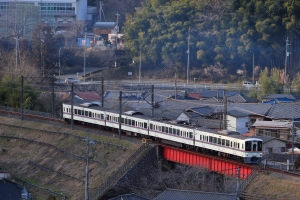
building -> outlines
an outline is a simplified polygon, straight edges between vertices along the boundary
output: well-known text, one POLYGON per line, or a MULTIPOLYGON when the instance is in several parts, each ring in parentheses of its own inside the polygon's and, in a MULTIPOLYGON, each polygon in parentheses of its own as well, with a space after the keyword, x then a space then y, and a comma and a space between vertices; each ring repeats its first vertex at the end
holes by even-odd
POLYGON ((22 186, 12 181, 6 179, 2 179, 1 181, 0 179, 0 199, 7 200, 18 200, 23 199, 21 200, 31 199, 31 197, 32 195, 22 186))
MULTIPOLYGON (((48 24, 55 30, 59 29, 66 26, 71 23, 75 21, 85 22, 90 26, 96 21, 98 16, 98 11, 96 7, 87 7, 87 0, 42 0, 44 1, 36 0, 5 0, 0 2, 0 21, 4 22, 6 27, 0 27, 0 35, 5 34, 9 35, 10 31, 8 26, 13 22, 17 26, 21 27, 22 25, 26 26, 26 30, 21 30, 24 32, 28 33, 28 32, 32 33, 32 30, 28 30, 28 27, 32 26, 35 27, 38 23, 48 24)), ((24 37, 24 35, 20 35, 20 37, 24 37)))
POLYGON ((231 110, 227 112, 227 130, 232 131, 238 132, 241 134, 245 133, 249 131, 248 124, 249 119, 248 117, 249 113, 237 110, 231 110))
POLYGON ((279 154, 285 154, 286 150, 286 142, 283 141, 279 139, 273 137, 263 136, 255 136, 255 138, 259 138, 263 140, 263 150, 264 154, 268 154, 272 153, 279 154))
POLYGON ((292 134, 292 122, 286 121, 256 121, 252 126, 250 132, 254 133, 255 136, 266 136, 270 137, 279 138, 283 140, 291 140, 292 134))

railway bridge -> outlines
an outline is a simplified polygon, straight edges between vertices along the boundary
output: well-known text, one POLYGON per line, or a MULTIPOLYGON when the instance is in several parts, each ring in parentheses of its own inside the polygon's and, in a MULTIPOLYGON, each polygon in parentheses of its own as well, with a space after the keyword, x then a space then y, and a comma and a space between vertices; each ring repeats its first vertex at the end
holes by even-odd
POLYGON ((164 145, 159 145, 157 150, 161 157, 169 161, 192 166, 204 168, 210 171, 213 171, 217 173, 232 176, 238 178, 238 175, 242 179, 246 179, 252 172, 255 165, 250 165, 236 161, 232 160, 232 161, 225 158, 210 155, 181 149, 164 145))

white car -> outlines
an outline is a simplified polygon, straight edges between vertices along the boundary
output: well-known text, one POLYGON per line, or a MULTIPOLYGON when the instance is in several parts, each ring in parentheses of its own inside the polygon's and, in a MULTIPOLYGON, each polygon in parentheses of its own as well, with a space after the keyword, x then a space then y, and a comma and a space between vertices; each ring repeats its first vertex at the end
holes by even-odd
POLYGON ((249 88, 254 87, 254 84, 252 82, 248 81, 244 81, 243 84, 243 86, 249 88))
POLYGON ((65 83, 76 83, 81 82, 77 79, 73 78, 66 78, 65 81, 65 83))

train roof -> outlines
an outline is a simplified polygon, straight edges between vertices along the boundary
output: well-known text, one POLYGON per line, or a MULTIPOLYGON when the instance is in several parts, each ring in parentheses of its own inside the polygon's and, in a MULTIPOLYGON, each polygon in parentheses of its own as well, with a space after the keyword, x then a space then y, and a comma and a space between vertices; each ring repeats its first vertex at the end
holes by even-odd
POLYGON ((235 139, 246 140, 255 140, 253 139, 257 140, 262 141, 261 139, 253 137, 248 137, 241 135, 229 135, 226 137, 237 138, 235 139))

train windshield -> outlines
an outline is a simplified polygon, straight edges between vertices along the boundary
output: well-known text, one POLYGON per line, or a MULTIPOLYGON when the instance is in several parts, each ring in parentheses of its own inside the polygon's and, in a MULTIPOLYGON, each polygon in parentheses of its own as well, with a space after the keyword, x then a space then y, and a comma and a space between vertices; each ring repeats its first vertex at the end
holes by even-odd
POLYGON ((262 142, 260 141, 246 141, 245 144, 245 151, 262 151, 262 142))
POLYGON ((262 141, 258 141, 258 151, 262 151, 262 141))
POLYGON ((251 151, 251 143, 253 142, 249 141, 246 141, 245 144, 245 151, 251 151))

